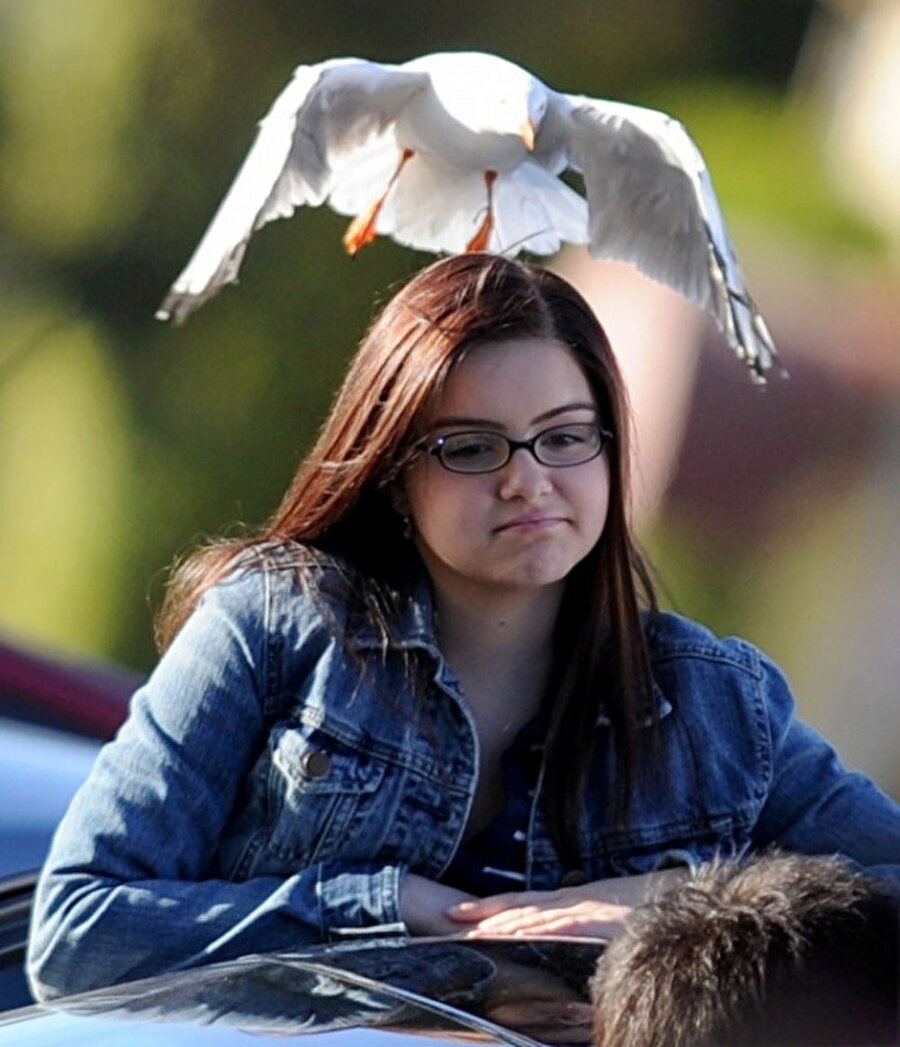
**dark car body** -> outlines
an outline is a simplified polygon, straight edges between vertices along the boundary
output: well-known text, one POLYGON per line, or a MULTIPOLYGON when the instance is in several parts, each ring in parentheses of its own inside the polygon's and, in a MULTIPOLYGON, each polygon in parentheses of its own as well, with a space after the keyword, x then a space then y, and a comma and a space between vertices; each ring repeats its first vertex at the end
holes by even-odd
POLYGON ((0 881, 0 1010, 5 1011, 29 1005, 33 1000, 27 986, 23 968, 31 902, 37 873, 30 872, 7 877, 0 881))
MULTIPOLYGON (((277 1036, 279 1043, 360 1047, 420 1043, 445 1044, 474 1041, 493 1044, 589 1043, 590 1033, 588 983, 604 943, 583 939, 365 939, 313 947, 293 953, 262 954, 165 975, 14 1010, 0 1016, 0 1047, 10 1044, 173 1044, 230 1045, 257 1042, 261 1035, 277 1036)), ((24 882, 7 896, 5 909, 0 909, 0 928, 5 934, 3 978, 22 960, 24 940, 18 943, 29 886, 24 882)))

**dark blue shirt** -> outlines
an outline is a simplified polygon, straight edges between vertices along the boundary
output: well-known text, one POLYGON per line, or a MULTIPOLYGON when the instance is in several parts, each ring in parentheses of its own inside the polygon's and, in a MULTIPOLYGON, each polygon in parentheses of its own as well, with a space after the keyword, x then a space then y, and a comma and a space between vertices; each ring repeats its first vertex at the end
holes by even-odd
POLYGON ((533 796, 537 786, 543 754, 548 717, 543 711, 522 728, 502 757, 501 772, 503 803, 501 810, 491 822, 476 834, 463 840, 441 880, 446 884, 480 897, 526 889, 527 832, 533 796))

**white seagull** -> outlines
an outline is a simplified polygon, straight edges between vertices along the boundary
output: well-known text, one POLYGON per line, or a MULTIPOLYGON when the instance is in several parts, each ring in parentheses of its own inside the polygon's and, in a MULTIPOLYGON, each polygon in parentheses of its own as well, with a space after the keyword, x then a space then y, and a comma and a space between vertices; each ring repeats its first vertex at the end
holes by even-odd
POLYGON ((682 125, 664 113, 633 105, 557 92, 512 62, 484 53, 438 53, 393 66, 347 57, 299 67, 261 122, 255 142, 198 247, 155 315, 178 323, 236 277, 251 235, 271 220, 291 216, 297 206, 327 204, 352 219, 343 241, 353 255, 380 233, 414 249, 446 253, 481 250, 513 255, 522 250, 541 255, 557 252, 563 242, 587 243, 593 257, 627 261, 708 312, 756 380, 763 381, 777 359, 772 339, 746 287, 703 157, 682 125), (586 199, 559 178, 569 168, 583 177, 586 199))

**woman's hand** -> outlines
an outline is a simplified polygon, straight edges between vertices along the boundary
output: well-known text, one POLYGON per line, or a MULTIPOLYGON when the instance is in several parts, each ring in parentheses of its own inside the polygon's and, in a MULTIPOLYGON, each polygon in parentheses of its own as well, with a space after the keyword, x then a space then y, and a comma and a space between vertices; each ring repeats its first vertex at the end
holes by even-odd
POLYGON ((626 916, 634 906, 661 894, 676 884, 687 872, 682 869, 671 869, 660 872, 596 881, 582 885, 545 891, 512 892, 463 902, 452 907, 446 914, 459 930, 468 925, 466 936, 511 935, 523 936, 550 935, 608 938, 618 933, 626 916))
POLYGON ((413 873, 406 873, 401 883, 400 894, 401 917, 412 936, 433 936, 458 935, 465 929, 446 914, 457 905, 473 899, 472 895, 413 873))

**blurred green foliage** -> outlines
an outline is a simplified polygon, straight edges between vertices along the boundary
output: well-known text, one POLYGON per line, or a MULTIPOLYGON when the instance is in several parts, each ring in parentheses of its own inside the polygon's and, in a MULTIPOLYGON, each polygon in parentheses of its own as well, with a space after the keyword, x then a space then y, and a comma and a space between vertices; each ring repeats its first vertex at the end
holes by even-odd
POLYGON ((704 148, 729 217, 785 224, 837 244, 875 249, 878 241, 836 205, 817 171, 814 135, 803 111, 785 108, 784 92, 813 4, 781 0, 640 0, 630 4, 576 0, 438 4, 275 0, 6 0, 0 7, 0 313, 0 625, 74 649, 109 655, 145 669, 152 660, 147 594, 165 564, 203 533, 218 533, 236 520, 258 525, 273 509, 323 416, 341 373, 377 302, 424 260, 383 241, 350 262, 341 249, 342 220, 324 208, 269 227, 249 250, 241 280, 176 330, 153 321, 155 307, 191 253, 252 140, 254 126, 297 64, 349 53, 393 62, 434 50, 472 48, 494 51, 523 63, 559 89, 658 105, 683 118, 704 148))

